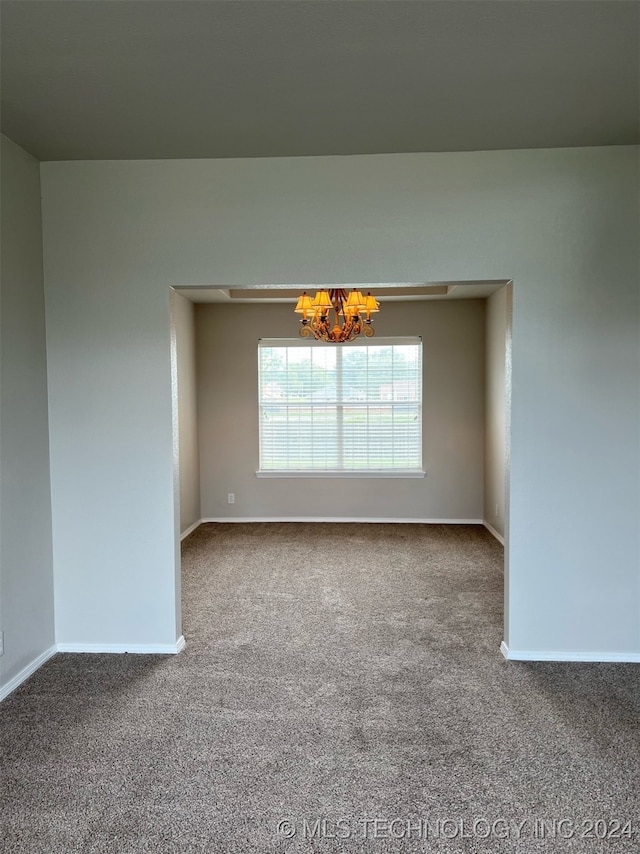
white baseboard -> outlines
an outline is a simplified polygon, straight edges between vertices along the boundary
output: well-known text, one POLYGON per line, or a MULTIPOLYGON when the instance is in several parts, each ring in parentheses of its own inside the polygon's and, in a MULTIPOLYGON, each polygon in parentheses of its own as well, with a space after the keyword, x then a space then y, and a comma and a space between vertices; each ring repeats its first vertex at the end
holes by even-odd
POLYGON ((483 524, 486 529, 504 546, 505 545, 505 541, 503 536, 485 520, 482 524, 483 524))
POLYGON ((187 646, 182 634, 175 644, 68 644, 62 643, 54 645, 42 653, 4 685, 0 686, 0 702, 15 690, 44 664, 50 658, 59 652, 66 653, 121 653, 144 654, 178 654, 187 646))
POLYGON ((4 685, 0 686, 0 702, 4 699, 21 685, 25 681, 49 659, 57 652, 57 646, 53 645, 38 656, 10 680, 4 685))
POLYGON ((621 652, 573 651, 569 650, 557 651, 546 650, 542 651, 510 650, 503 640, 500 646, 500 651, 508 661, 522 661, 543 662, 547 661, 568 662, 619 663, 640 663, 640 652, 621 652))
POLYGON ((194 523, 183 532, 180 536, 180 541, 182 541, 201 525, 203 520, 200 519, 194 523))
POLYGON ((380 518, 358 517, 208 517, 202 519, 201 523, 285 523, 289 522, 300 523, 367 523, 386 524, 390 523, 405 524, 441 524, 464 525, 483 525, 483 520, 477 519, 405 518, 380 518))
POLYGON ((57 644, 57 651, 63 653, 87 653, 100 654, 105 653, 126 654, 178 654, 185 646, 185 641, 182 635, 174 644, 98 644, 76 643, 61 643, 57 644))

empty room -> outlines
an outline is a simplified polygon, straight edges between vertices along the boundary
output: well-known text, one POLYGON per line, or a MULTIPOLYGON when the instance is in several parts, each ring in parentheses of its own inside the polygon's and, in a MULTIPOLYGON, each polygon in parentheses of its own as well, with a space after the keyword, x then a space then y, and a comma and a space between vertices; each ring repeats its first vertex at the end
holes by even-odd
POLYGON ((571 2, 183 0, 2 2, 0 535, 0 852, 81 852, 504 852, 637 850, 640 734, 640 323, 639 3, 571 2))

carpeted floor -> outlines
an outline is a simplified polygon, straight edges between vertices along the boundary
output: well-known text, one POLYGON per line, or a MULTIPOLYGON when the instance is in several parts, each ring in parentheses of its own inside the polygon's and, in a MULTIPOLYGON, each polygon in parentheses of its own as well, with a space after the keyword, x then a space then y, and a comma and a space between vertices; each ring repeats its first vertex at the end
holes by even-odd
POLYGON ((202 525, 183 545, 183 618, 187 649, 177 657, 57 655, 0 706, 0 851, 24 854, 216 852, 220 854, 354 852, 630 852, 640 851, 640 667, 630 665, 505 663, 498 650, 502 632, 502 549, 485 530, 475 526, 256 524, 202 525))

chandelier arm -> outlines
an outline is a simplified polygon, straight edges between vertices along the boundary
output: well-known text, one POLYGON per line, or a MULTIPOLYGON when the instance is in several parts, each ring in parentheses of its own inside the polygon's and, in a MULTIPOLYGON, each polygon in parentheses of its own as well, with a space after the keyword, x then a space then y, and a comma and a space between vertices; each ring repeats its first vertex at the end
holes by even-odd
POLYGON ((366 300, 360 292, 354 291, 349 296, 343 288, 334 288, 327 291, 319 291, 312 302, 305 293, 299 298, 295 313, 303 315, 299 332, 300 337, 307 338, 313 336, 315 340, 331 343, 342 343, 355 340, 360 334, 369 339, 376 334, 372 326, 371 313, 379 311, 379 303, 368 293, 366 300), (333 308, 334 318, 329 317, 333 308))

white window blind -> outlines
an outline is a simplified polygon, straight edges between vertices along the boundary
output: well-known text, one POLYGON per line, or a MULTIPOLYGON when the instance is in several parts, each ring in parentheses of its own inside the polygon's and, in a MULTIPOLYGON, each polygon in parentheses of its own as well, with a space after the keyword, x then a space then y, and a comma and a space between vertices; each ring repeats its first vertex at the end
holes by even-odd
POLYGON ((375 343, 334 345, 293 340, 261 340, 259 348, 260 472, 348 473, 353 472, 422 472, 422 344, 419 338, 379 339, 375 343))

